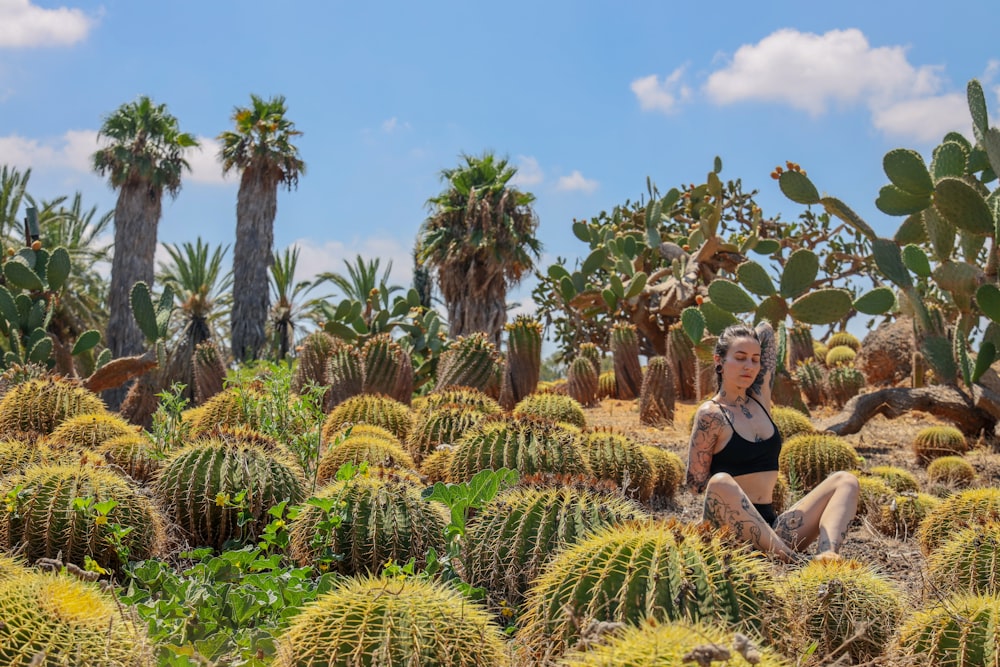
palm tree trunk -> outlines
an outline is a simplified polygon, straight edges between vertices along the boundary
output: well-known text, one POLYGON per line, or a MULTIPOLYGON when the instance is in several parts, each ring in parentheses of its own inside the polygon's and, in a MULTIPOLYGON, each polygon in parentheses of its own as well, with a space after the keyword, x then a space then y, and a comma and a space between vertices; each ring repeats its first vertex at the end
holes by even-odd
POLYGON ((266 343, 266 323, 269 310, 269 291, 268 270, 273 260, 273 225, 276 215, 277 181, 261 170, 249 167, 244 170, 238 195, 236 240, 233 263, 233 305, 231 318, 232 354, 237 361, 259 358, 266 343))
POLYGON ((502 276, 475 263, 460 276, 449 276, 441 281, 442 293, 447 304, 450 338, 477 332, 487 332, 491 342, 500 349, 503 327, 506 322, 506 286, 502 276))
MULTIPOLYGON (((115 233, 109 292, 109 318, 105 338, 114 358, 138 355, 145 350, 145 338, 133 316, 130 301, 130 293, 136 281, 144 281, 152 288, 154 276, 154 258, 157 239, 157 230, 162 211, 162 192, 146 183, 125 183, 120 189, 114 216, 115 233)), ((128 387, 120 387, 105 392, 104 399, 111 409, 117 409, 128 387)))

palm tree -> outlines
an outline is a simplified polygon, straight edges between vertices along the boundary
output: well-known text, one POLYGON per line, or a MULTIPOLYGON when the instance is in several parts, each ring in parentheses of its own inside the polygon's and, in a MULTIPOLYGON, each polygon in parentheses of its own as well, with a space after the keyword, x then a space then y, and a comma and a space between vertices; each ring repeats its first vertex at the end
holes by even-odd
POLYGON ((418 237, 419 257, 436 275, 448 312, 449 336, 454 337, 478 331, 486 331, 498 346, 506 317, 506 295, 508 288, 518 283, 533 267, 542 247, 535 237, 538 221, 531 207, 535 197, 508 185, 518 170, 487 151, 482 157, 463 155, 464 165, 441 171, 441 178, 449 185, 440 195, 427 201, 432 213, 423 223, 418 237))
POLYGON ((288 357, 297 340, 296 330, 300 329, 318 303, 323 298, 304 300, 305 295, 323 281, 318 279, 314 281, 295 281, 295 275, 300 248, 294 247, 275 254, 271 269, 272 279, 270 284, 275 303, 271 308, 268 325, 271 358, 280 361, 288 357))
POLYGON ((194 377, 193 355, 199 344, 214 337, 216 321, 228 314, 228 297, 232 284, 231 272, 223 272, 222 265, 229 246, 217 247, 213 250, 199 237, 194 245, 186 241, 180 245, 165 245, 166 249, 172 260, 170 264, 161 264, 158 279, 164 287, 170 286, 178 302, 182 316, 177 327, 171 337, 176 339, 176 344, 172 346, 170 364, 164 380, 166 387, 177 381, 186 385, 184 392, 185 397, 192 399, 195 384, 194 377))
MULTIPOLYGON (((105 118, 98 135, 109 142, 93 154, 93 167, 99 174, 108 176, 111 187, 119 192, 114 217, 114 244, 109 293, 109 315, 106 342, 115 357, 134 355, 143 352, 145 339, 132 315, 129 297, 133 285, 140 280, 152 285, 154 277, 154 256, 164 191, 175 197, 180 190, 182 173, 190 167, 184 156, 186 149, 199 145, 194 137, 179 130, 177 118, 168 113, 165 105, 155 105, 149 97, 143 96, 133 102, 127 103, 105 118)), ((105 398, 115 407, 122 397, 116 393, 105 398)))
POLYGON ((237 226, 233 265, 234 277, 234 293, 232 315, 232 353, 236 360, 256 359, 266 343, 265 329, 269 310, 268 270, 273 258, 273 226, 277 208, 277 190, 280 184, 290 188, 297 186, 299 176, 305 172, 305 165, 291 139, 301 134, 285 116, 287 110, 284 96, 277 96, 267 100, 251 94, 251 107, 236 107, 232 117, 237 130, 224 132, 219 135, 224 174, 235 168, 242 172, 237 205, 237 226))

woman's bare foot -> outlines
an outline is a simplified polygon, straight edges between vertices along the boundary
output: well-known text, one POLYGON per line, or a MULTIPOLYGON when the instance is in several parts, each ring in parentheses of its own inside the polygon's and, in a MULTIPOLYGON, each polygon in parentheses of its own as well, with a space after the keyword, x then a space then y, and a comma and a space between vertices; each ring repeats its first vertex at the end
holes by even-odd
POLYGON ((826 551, 820 552, 813 556, 812 560, 817 561, 839 561, 844 559, 840 554, 833 551, 826 551))

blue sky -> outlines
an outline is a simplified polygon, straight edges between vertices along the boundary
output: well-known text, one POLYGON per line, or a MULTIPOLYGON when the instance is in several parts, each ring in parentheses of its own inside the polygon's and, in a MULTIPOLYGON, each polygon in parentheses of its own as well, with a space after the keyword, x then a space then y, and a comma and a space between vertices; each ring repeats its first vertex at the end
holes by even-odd
MULTIPOLYGON (((251 95, 285 95, 307 171, 297 190, 279 195, 274 247, 301 246, 300 278, 335 269, 357 254, 394 261, 393 280, 408 285, 411 273, 410 253, 429 198, 442 191, 439 170, 457 165, 461 153, 499 152, 520 167, 519 186, 536 194, 545 267, 558 256, 576 259, 585 253, 569 224, 643 195, 647 175, 664 191, 682 182, 701 182, 717 154, 723 158, 724 174, 758 190, 764 214, 794 218, 800 207, 783 198, 768 173, 787 160, 800 163, 821 190, 843 198, 885 235, 899 222, 879 214, 872 203, 885 179, 880 160, 890 148, 912 147, 926 156, 949 129, 971 135, 964 90, 968 79, 979 78, 987 91, 993 125, 1000 116, 1000 53, 996 39, 996 1, 920 2, 528 2, 189 2, 0 0, 0 163, 32 169, 30 191, 41 199, 81 191, 86 205, 112 210, 115 194, 88 167, 103 116, 143 93, 168 106, 183 130, 202 138, 203 150, 188 157, 193 167, 178 198, 165 206, 159 241, 234 243, 237 179, 222 180, 213 137, 232 127, 231 112, 251 95)), ((512 295, 529 309, 530 280, 512 295)))

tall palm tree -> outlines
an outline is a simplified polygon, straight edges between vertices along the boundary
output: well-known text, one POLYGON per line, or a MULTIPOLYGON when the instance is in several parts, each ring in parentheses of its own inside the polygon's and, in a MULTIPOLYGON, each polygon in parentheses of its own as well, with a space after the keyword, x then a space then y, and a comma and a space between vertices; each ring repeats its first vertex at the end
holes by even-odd
MULTIPOLYGON (((167 111, 166 106, 154 104, 149 97, 144 96, 123 105, 104 119, 98 136, 108 143, 93 154, 93 168, 103 176, 108 176, 111 187, 119 192, 114 217, 114 246, 109 289, 109 317, 106 342, 115 357, 139 354, 144 349, 145 339, 132 315, 129 297, 133 285, 140 280, 152 285, 154 277, 154 257, 164 191, 174 198, 180 190, 182 173, 191 168, 184 157, 186 149, 197 146, 198 142, 189 134, 180 131, 177 119, 167 111)), ((116 407, 122 396, 106 396, 116 407)))
POLYGON ((193 358, 194 352, 200 343, 213 339, 215 333, 214 324, 228 313, 228 298, 232 284, 231 272, 223 271, 223 262, 229 246, 212 248, 199 237, 194 244, 186 241, 180 245, 165 245, 171 259, 171 263, 161 263, 158 279, 162 285, 170 287, 179 303, 179 310, 182 316, 171 337, 176 338, 176 344, 172 345, 170 362, 165 378, 166 387, 176 381, 185 384, 184 396, 192 399, 195 384, 193 358))
POLYGON ((427 202, 432 214, 423 223, 418 237, 419 257, 436 275, 448 312, 449 336, 454 337, 478 331, 486 331, 498 346, 506 317, 506 295, 508 288, 517 284, 534 266, 534 260, 540 256, 541 244, 535 237, 538 221, 531 206, 535 196, 515 189, 509 183, 518 170, 488 151, 479 157, 463 155, 464 165, 441 171, 441 179, 447 183, 447 189, 427 202))
POLYGON ((267 100, 251 94, 251 106, 237 107, 232 116, 236 129, 219 134, 224 174, 235 168, 242 172, 237 205, 237 226, 233 265, 234 289, 232 316, 232 354, 236 360, 256 359, 266 343, 266 325, 269 309, 268 269, 273 259, 273 225, 276 215, 278 186, 283 185, 290 189, 296 186, 300 175, 305 173, 305 165, 291 140, 301 134, 285 116, 287 110, 284 96, 277 96, 267 100))

